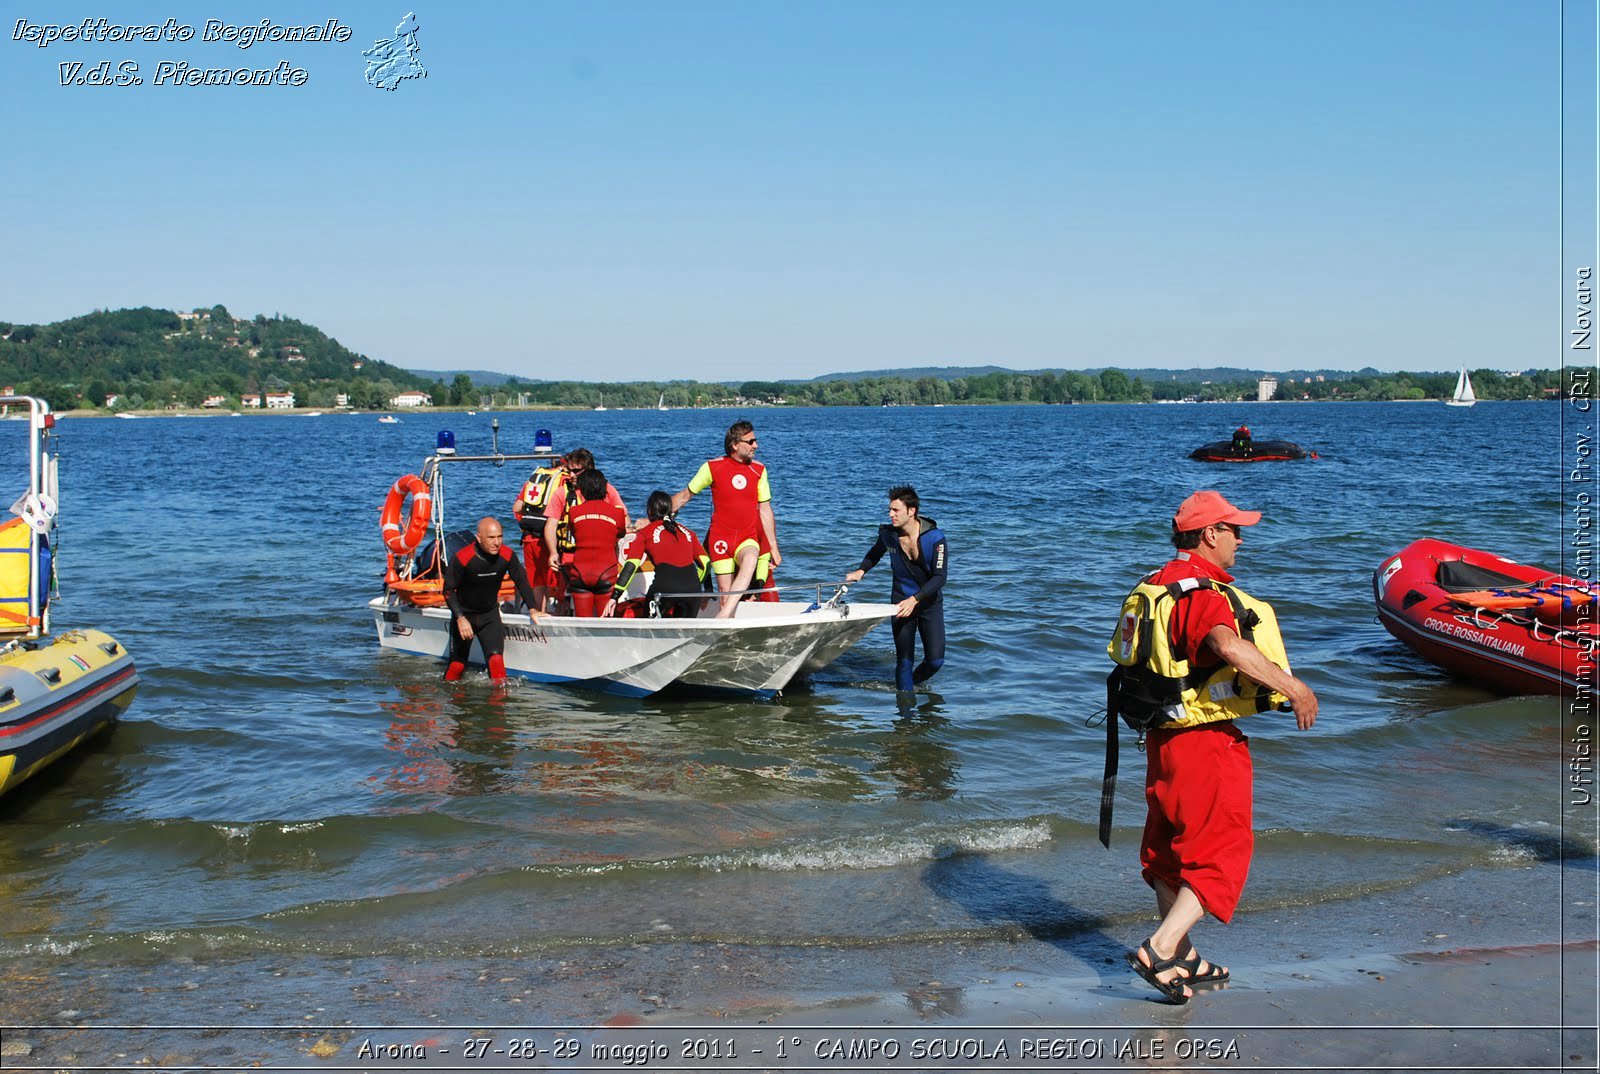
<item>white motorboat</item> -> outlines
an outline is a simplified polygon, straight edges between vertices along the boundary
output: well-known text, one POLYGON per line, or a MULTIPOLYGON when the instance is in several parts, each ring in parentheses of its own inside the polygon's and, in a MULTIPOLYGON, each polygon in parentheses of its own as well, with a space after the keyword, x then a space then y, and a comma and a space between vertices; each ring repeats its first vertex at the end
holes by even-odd
MULTIPOLYGON (((824 601, 743 602, 734 619, 714 619, 716 600, 710 599, 701 618, 580 618, 554 615, 534 625, 527 614, 502 612, 506 632, 505 665, 508 672, 542 682, 570 684, 629 696, 647 696, 674 685, 774 694, 833 661, 881 621, 894 616, 893 604, 848 604, 841 599, 824 601)), ((392 591, 369 602, 382 647, 443 660, 448 654, 450 613, 446 607, 418 608, 392 591)))
MULTIPOLYGON (((674 685, 773 695, 834 661, 879 623, 895 615, 893 603, 848 603, 846 585, 783 586, 780 594, 805 595, 806 599, 741 602, 733 619, 715 619, 718 601, 709 594, 698 618, 598 618, 553 616, 534 623, 527 614, 501 609, 506 629, 505 670, 536 681, 569 684, 616 694, 644 697, 674 685)), ((446 468, 460 464, 554 466, 561 457, 547 446, 530 455, 460 456, 442 433, 440 449, 426 460, 420 476, 407 475, 396 482, 384 512, 392 527, 387 590, 368 603, 382 648, 444 660, 448 654, 450 617, 446 607, 419 605, 414 572, 419 568, 417 551, 428 535, 443 549, 447 530, 442 513, 446 468), (411 517, 399 524, 406 492, 411 492, 411 517), (404 535, 416 535, 410 547, 396 554, 394 537, 404 547, 404 535)), ((474 645, 473 661, 482 666, 482 651, 474 645)))
POLYGON ((384 415, 377 419, 379 424, 398 424, 400 423, 398 418, 392 415, 384 415))
POLYGON ((1447 400, 1446 405, 1460 407, 1469 407, 1475 405, 1476 397, 1466 368, 1463 366, 1458 377, 1457 383, 1451 398, 1447 400))

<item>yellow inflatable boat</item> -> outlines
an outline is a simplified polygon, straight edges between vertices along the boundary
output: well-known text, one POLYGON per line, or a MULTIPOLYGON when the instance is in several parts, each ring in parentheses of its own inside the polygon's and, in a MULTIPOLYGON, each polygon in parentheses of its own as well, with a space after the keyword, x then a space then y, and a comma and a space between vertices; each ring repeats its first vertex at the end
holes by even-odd
POLYGON ((97 629, 70 630, 50 638, 50 600, 55 591, 55 546, 57 507, 56 460, 49 446, 55 420, 44 401, 33 397, 0 395, 0 414, 26 410, 29 477, 27 490, 10 506, 10 517, 0 524, 0 793, 4 793, 49 765, 99 730, 113 723, 132 701, 139 680, 131 658, 119 642, 97 629))

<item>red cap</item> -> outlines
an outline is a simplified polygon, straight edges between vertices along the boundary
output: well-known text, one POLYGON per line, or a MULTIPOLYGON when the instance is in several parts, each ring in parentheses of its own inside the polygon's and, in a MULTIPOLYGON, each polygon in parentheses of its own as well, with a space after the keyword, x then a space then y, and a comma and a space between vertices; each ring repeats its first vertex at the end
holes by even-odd
POLYGON ((1203 490, 1190 495, 1179 507, 1173 519, 1173 529, 1180 532, 1195 530, 1219 523, 1231 523, 1239 525, 1253 525, 1261 520, 1261 512, 1242 510, 1234 506, 1218 492, 1213 490, 1203 490))

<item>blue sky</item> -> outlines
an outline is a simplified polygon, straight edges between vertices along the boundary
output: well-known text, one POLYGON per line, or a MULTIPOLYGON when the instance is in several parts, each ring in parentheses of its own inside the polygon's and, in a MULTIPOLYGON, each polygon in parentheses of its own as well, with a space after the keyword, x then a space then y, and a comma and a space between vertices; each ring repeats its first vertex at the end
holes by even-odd
POLYGON ((1131 4, 1013 0, 768 3, 294 3, 190 5, 7 4, 0 72, 10 145, 0 164, 10 207, 0 319, 39 323, 105 307, 227 305, 236 315, 280 312, 320 325, 352 349, 406 366, 591 379, 806 377, 831 371, 937 365, 1450 369, 1460 364, 1518 369, 1560 363, 1558 7, 1549 3, 1131 4), (17 19, 62 24, 100 16, 119 22, 342 22, 355 32, 350 43, 33 43, 11 40, 17 19), (426 77, 384 92, 365 85, 362 53, 410 11, 416 11, 426 77), (310 75, 303 87, 153 86, 159 61, 268 68, 285 59, 310 75), (59 62, 137 62, 144 86, 61 87, 59 62))

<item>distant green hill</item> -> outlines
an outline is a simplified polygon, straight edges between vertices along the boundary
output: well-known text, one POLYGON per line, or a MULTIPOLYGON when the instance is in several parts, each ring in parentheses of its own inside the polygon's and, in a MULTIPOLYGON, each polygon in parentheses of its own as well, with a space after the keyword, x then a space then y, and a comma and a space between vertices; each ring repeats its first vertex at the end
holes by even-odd
POLYGON ((406 372, 431 382, 451 383, 457 375, 465 374, 470 377, 474 384, 481 387, 498 387, 513 381, 527 385, 550 383, 547 379, 539 378, 522 378, 500 372, 483 370, 438 370, 410 369, 406 372))
MULTIPOLYGON (((1262 371, 1236 368, 1164 369, 1014 370, 996 366, 934 367, 832 373, 805 380, 706 383, 688 380, 616 382, 524 380, 493 371, 408 370, 353 352, 315 327, 284 316, 237 318, 221 305, 187 312, 147 308, 101 311, 47 325, 0 324, 0 384, 47 399, 55 409, 102 407, 114 396, 114 410, 215 404, 237 409, 244 393, 292 392, 299 407, 388 407, 390 398, 409 389, 428 392, 435 404, 623 408, 778 405, 801 406, 1125 402, 1184 399, 1253 400, 1262 371)), ((1367 368, 1359 370, 1274 370, 1279 400, 1371 400, 1445 398, 1455 385, 1456 371, 1387 373, 1367 368)), ((1472 374, 1479 399, 1552 398, 1562 391, 1559 371, 1529 370, 1516 374, 1474 369, 1472 374)))
POLYGON ((208 397, 222 396, 234 407, 242 394, 293 390, 300 405, 332 406, 337 395, 345 394, 355 406, 383 405, 400 390, 436 390, 436 385, 401 368, 352 351, 313 326, 282 316, 237 318, 222 306, 185 312, 148 308, 101 311, 45 325, 0 323, 0 381, 46 398, 55 409, 103 405, 107 396, 118 395, 122 404, 130 407, 198 406, 208 397))

